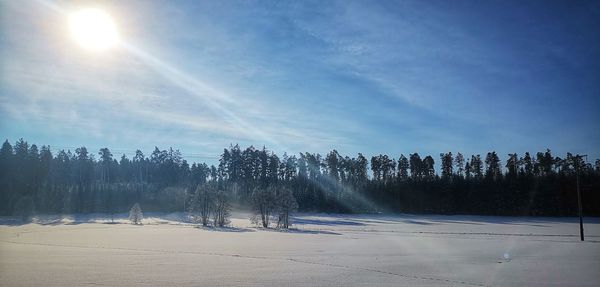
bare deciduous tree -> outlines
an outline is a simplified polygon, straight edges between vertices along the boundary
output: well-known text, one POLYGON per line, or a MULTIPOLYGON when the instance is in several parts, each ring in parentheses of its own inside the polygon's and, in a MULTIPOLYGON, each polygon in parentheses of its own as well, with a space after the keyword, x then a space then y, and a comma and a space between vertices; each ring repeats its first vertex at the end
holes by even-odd
POLYGON ((216 188, 211 184, 205 184, 201 185, 198 185, 189 205, 189 212, 191 217, 194 222, 199 223, 201 222, 203 226, 208 226, 210 220, 211 214, 215 207, 215 202, 216 188))
POLYGON ((277 201, 278 220, 277 227, 286 229, 290 227, 292 223, 291 220, 291 214, 297 210, 298 206, 297 202, 293 194, 291 189, 287 187, 283 187, 278 190, 277 201))
POLYGON ((254 224, 261 225, 265 228, 269 227, 271 217, 276 208, 276 190, 275 186, 271 185, 266 188, 262 188, 258 187, 254 189, 251 198, 254 211, 251 220, 254 224))
POLYGON ((215 197, 213 216, 213 223, 215 227, 223 227, 229 224, 230 222, 229 218, 231 214, 231 207, 228 200, 227 195, 222 191, 218 191, 215 197))

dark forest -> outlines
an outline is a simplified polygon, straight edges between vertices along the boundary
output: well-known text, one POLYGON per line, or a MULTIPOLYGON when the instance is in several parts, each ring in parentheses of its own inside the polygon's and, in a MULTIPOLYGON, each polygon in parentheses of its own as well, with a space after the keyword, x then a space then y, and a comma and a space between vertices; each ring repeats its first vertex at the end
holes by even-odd
POLYGON ((183 212, 197 186, 208 184, 223 192, 238 209, 248 207, 253 190, 274 187, 291 189, 301 211, 314 212, 367 213, 389 212, 410 213, 501 215, 572 216, 577 214, 577 183, 578 177, 582 194, 584 215, 600 216, 600 161, 596 160, 593 165, 580 156, 567 153, 563 158, 552 155, 550 150, 529 154, 508 154, 504 161, 493 151, 483 155, 464 156, 460 153, 447 152, 434 156, 415 153, 395 157, 379 155, 368 158, 360 153, 354 157, 341 155, 335 150, 323 155, 305 152, 294 155, 278 155, 265 148, 258 149, 251 146, 242 150, 237 144, 224 149, 217 166, 203 163, 188 163, 178 150, 157 148, 148 156, 138 150, 132 158, 113 155, 107 147, 93 152, 81 147, 74 150, 60 150, 54 155, 49 146, 37 146, 20 139, 13 145, 6 140, 0 151, 0 213, 7 215, 25 212, 42 214, 103 212, 108 213, 126 212, 137 201, 146 211, 183 212), (436 160, 441 168, 436 172, 436 160))

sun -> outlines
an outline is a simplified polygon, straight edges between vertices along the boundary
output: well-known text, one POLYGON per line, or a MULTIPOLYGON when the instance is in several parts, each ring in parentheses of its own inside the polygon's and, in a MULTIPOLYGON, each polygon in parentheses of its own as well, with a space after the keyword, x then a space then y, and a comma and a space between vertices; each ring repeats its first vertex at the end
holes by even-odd
POLYGON ((109 14, 99 9, 92 8, 88 9, 83 9, 73 12, 69 16, 69 31, 74 40, 81 46, 86 49, 94 51, 102 51, 115 46, 119 40, 117 28, 115 23, 109 14))

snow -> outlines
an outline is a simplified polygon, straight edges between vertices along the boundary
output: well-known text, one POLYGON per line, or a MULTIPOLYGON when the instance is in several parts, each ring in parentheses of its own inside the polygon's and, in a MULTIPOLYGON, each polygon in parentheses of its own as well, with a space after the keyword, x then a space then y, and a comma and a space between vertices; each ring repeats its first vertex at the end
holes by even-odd
POLYGON ((2 286, 69 286, 94 285, 119 286, 410 286, 597 286, 600 276, 600 218, 585 218, 586 242, 579 242, 578 218, 504 217, 420 215, 345 215, 303 214, 296 216, 294 229, 287 231, 257 228, 251 225, 248 214, 235 213, 230 228, 198 228, 189 222, 185 213, 144 213, 143 227, 129 224, 126 214, 117 214, 112 225, 109 216, 101 214, 61 216, 40 216, 33 223, 23 225, 11 218, 0 218, 0 280, 2 286))

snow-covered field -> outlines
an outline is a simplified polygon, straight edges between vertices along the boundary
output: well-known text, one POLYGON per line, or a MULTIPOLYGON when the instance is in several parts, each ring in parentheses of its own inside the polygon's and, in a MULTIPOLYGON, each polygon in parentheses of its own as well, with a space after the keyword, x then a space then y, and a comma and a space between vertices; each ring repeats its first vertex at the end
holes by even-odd
POLYGON ((296 217, 295 229, 287 232, 258 229, 251 225, 246 214, 235 214, 231 228, 217 230, 197 228, 186 222, 185 214, 148 214, 143 226, 128 225, 122 213, 113 225, 105 216, 95 215, 37 218, 36 223, 21 225, 7 217, 0 220, 0 286, 7 286, 259 286, 598 286, 600 279, 600 219, 586 219, 586 242, 579 242, 577 218, 521 218, 509 217, 410 215, 339 215, 305 214, 296 217))

